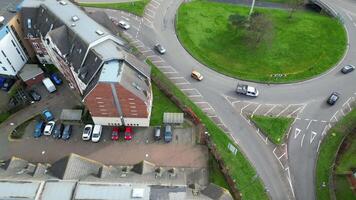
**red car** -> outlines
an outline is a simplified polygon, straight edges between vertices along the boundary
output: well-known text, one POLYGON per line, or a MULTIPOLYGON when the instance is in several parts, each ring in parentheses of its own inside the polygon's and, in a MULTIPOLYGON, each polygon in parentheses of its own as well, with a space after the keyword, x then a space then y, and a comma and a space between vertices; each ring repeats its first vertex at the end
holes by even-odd
POLYGON ((133 132, 132 127, 125 127, 124 135, 124 139, 127 140, 132 140, 133 136, 133 132))
POLYGON ((119 128, 117 127, 113 127, 112 132, 111 138, 113 141, 117 141, 119 138, 119 128))

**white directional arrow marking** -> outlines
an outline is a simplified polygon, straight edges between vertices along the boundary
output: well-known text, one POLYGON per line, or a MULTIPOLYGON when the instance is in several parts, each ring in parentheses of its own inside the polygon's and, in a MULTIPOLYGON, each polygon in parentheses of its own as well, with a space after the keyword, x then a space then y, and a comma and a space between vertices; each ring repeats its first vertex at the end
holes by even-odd
POLYGON ((294 139, 296 139, 301 132, 301 130, 297 128, 295 128, 295 134, 294 139))
POLYGON ((315 138, 317 134, 316 132, 312 131, 311 137, 310 140, 310 145, 312 143, 315 138))

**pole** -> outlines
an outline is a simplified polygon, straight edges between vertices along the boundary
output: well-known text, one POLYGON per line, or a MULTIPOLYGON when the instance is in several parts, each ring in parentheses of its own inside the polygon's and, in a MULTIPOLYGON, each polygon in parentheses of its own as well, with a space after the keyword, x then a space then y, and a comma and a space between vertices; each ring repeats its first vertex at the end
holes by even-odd
POLYGON ((252 0, 252 2, 249 14, 248 18, 250 18, 250 17, 253 12, 253 11, 255 4, 255 0, 252 0))

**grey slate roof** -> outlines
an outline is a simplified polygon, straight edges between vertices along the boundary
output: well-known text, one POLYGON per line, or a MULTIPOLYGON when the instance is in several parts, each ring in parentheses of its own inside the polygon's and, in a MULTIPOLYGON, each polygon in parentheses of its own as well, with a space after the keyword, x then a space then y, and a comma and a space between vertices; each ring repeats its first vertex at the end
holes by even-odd
POLYGON ((144 160, 139 163, 133 166, 133 168, 131 170, 139 174, 144 174, 151 173, 155 171, 155 166, 154 164, 149 162, 145 160, 144 160))

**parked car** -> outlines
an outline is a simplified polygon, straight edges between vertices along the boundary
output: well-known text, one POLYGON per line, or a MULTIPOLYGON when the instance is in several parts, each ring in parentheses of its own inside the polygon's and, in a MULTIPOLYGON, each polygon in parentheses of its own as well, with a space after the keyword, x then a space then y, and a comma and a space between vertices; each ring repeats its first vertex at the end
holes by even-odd
POLYGON ((52 133, 53 138, 58 139, 60 139, 62 137, 62 133, 64 128, 64 125, 61 123, 57 123, 53 131, 53 135, 52 133))
POLYGON ((237 84, 236 91, 236 93, 252 97, 257 97, 259 95, 259 91, 254 87, 247 85, 241 84, 237 84))
POLYGON ((118 25, 122 28, 126 30, 128 30, 130 27, 129 23, 123 20, 120 20, 118 23, 118 25))
POLYGON ((49 121, 46 125, 44 129, 44 130, 43 134, 47 136, 51 135, 55 126, 55 121, 49 121))
POLYGON ((71 136, 72 132, 72 125, 65 125, 62 135, 62 137, 60 137, 64 140, 68 140, 71 136))
POLYGON ((156 44, 155 46, 155 50, 161 54, 163 54, 167 51, 166 50, 161 44, 156 44))
POLYGON ((82 136, 82 139, 86 141, 91 139, 92 132, 93 128, 93 125, 89 124, 85 125, 82 136))
POLYGON ((0 75, 0 88, 2 88, 6 80, 6 78, 5 77, 1 77, 0 75))
POLYGON ((45 120, 48 121, 52 121, 54 119, 54 115, 48 110, 47 109, 43 111, 42 114, 45 120))
POLYGON ((327 102, 329 105, 333 105, 337 102, 340 97, 340 94, 336 92, 333 92, 329 97, 327 101, 327 102))
POLYGON ((32 90, 28 92, 30 93, 29 94, 33 101, 40 101, 41 99, 40 93, 39 95, 36 91, 32 90))
POLYGON ((191 74, 191 77, 199 81, 203 80, 203 76, 198 72, 199 71, 193 70, 191 74))
POLYGON ((101 137, 102 131, 102 126, 100 125, 94 125, 94 126, 91 139, 93 143, 94 142, 99 142, 101 137))
POLYGON ((354 66, 350 64, 351 65, 348 65, 344 66, 341 70, 342 73, 346 74, 351 72, 355 70, 355 66, 354 66))
POLYGON ((2 88, 1 89, 5 91, 9 91, 14 84, 15 82, 15 80, 10 78, 7 78, 3 84, 2 88))
POLYGON ((111 138, 113 141, 117 141, 119 138, 119 128, 117 127, 113 127, 112 131, 111 138))
POLYGON ((56 73, 52 73, 50 76, 51 80, 55 83, 53 84, 60 85, 61 85, 63 81, 62 80, 58 74, 56 73))
POLYGON ((124 134, 124 139, 128 141, 128 140, 132 140, 133 136, 133 131, 132 127, 125 127, 124 134))
POLYGON ((44 78, 42 81, 43 84, 46 88, 49 93, 52 93, 56 91, 56 88, 52 81, 48 78, 44 78))
POLYGON ((164 137, 164 141, 167 143, 171 142, 173 138, 172 129, 171 125, 166 125, 165 128, 164 137))
POLYGON ((161 139, 161 128, 162 127, 158 126, 154 128, 154 140, 157 141, 161 139))
POLYGON ((35 126, 35 131, 34 129, 33 136, 36 138, 41 137, 45 124, 43 121, 39 121, 35 126))

